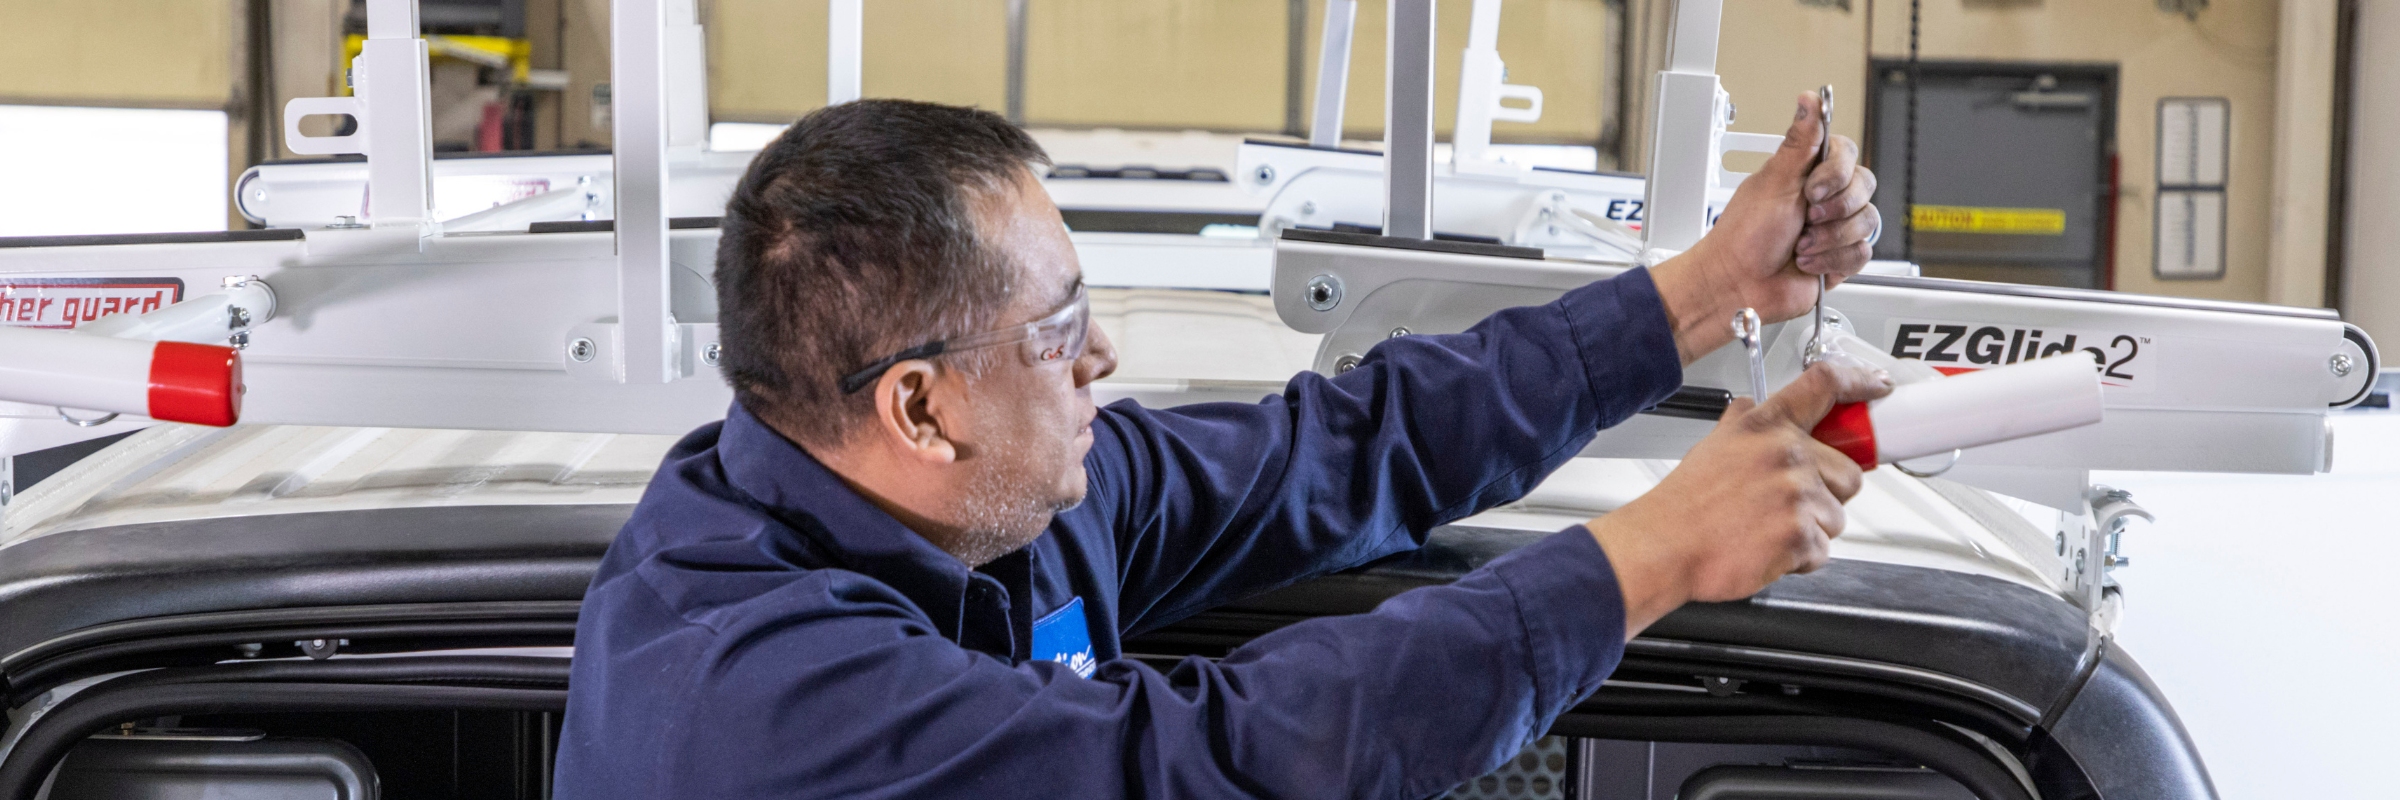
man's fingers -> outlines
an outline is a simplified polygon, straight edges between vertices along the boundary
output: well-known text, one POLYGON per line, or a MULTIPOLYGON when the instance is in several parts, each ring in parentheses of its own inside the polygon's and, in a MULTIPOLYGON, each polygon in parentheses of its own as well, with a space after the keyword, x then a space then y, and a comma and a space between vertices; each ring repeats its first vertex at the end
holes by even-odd
POLYGON ((1723 428, 1745 418, 1757 403, 1747 396, 1736 395, 1728 404, 1726 410, 1719 418, 1717 428, 1723 428))
MULTIPOLYGON (((1871 170, 1853 165, 1831 177, 1812 178, 1810 193, 1811 203, 1807 216, 1809 222, 1822 222, 1851 216, 1871 202, 1880 181, 1871 170), (1816 192, 1819 179, 1839 190, 1820 195, 1816 192)), ((1835 137, 1836 142, 1847 147, 1854 154, 1857 146, 1846 137, 1835 137)), ((1828 161, 1815 172, 1824 177, 1832 163, 1828 161)))
POLYGON ((1813 514, 1799 533, 1800 540, 1793 543, 1791 563, 1786 574, 1807 574, 1822 568, 1830 561, 1830 545, 1832 537, 1837 536, 1842 525, 1839 509, 1837 505, 1830 526, 1821 514, 1813 514))
MULTIPOLYGON (((1804 195, 1811 204, 1821 204, 1830 199, 1838 200, 1857 181, 1859 149, 1855 141, 1845 136, 1833 136, 1826 143, 1822 159, 1810 172, 1804 195)), ((1790 136, 1786 135, 1786 146, 1790 144, 1790 136)), ((1815 219, 1815 209, 1811 210, 1811 219, 1815 219)))
POLYGON ((1855 461, 1831 447, 1820 442, 1810 441, 1810 455, 1815 459, 1818 473, 1827 490, 1838 503, 1845 503, 1857 495, 1863 485, 1863 473, 1855 461))
POLYGON ((1793 263, 1802 273, 1809 275, 1821 275, 1828 278, 1828 288, 1840 285, 1847 277, 1860 273, 1873 256, 1871 244, 1860 241, 1826 252, 1796 257, 1793 263))
POLYGON ((1795 425, 1804 430, 1812 429, 1836 403, 1865 401, 1883 396, 1890 391, 1889 377, 1864 365, 1837 360, 1828 360, 1812 365, 1795 381, 1770 397, 1753 415, 1795 425))
POLYGON ((1777 150, 1744 185, 1763 178, 1784 192, 1800 192, 1816 159, 1824 130, 1818 118, 1818 100, 1813 93, 1804 93, 1799 97, 1797 113, 1777 150))
POLYGON ((1865 242, 1881 224, 1878 216, 1867 213, 1869 209, 1863 207, 1846 217, 1810 225, 1799 238, 1796 249, 1800 256, 1818 255, 1865 242))

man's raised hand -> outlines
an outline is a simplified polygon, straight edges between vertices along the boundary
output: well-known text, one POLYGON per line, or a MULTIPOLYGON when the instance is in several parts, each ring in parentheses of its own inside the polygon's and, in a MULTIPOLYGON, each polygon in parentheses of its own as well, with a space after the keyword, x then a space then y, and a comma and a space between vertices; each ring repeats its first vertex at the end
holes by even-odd
POLYGON ((1689 251, 1654 268, 1653 277, 1666 304, 1686 364, 1727 342, 1726 321, 1735 308, 1754 307, 1768 323, 1793 318, 1809 311, 1816 298, 1816 276, 1822 274, 1834 285, 1862 270, 1872 254, 1868 239, 1876 232, 1880 217, 1872 201, 1877 181, 1872 172, 1858 165, 1859 147, 1849 137, 1828 136, 1819 114, 1819 99, 1812 93, 1799 97, 1796 116, 1777 151, 1740 185, 1709 233, 1689 251))
POLYGON ((1859 366, 1826 361, 1808 368, 1798 380, 1754 407, 1748 399, 1737 399, 1717 424, 1656 487, 1630 503, 1587 524, 1613 565, 1626 601, 1628 638, 1685 602, 1733 600, 1748 597, 1783 575, 1813 571, 1826 563, 1830 541, 1846 524, 1842 505, 1860 490, 1861 469, 1847 457, 1808 434, 1835 403, 1872 400, 1890 392, 1889 376, 1859 366))

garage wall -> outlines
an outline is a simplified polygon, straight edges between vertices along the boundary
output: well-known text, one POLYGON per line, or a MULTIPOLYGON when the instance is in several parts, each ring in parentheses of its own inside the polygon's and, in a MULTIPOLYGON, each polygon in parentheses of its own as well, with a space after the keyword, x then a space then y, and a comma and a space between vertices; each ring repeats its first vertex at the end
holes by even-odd
MULTIPOLYGON (((1025 0, 1024 122, 1034 126, 1196 129, 1266 133, 1287 131, 1287 86, 1295 66, 1311 92, 1324 1, 1306 0, 1302 59, 1291 61, 1291 0, 1025 0)), ((868 96, 901 96, 1004 110, 1007 103, 1008 0, 871 0, 866 4, 864 90, 868 96)), ((824 103, 824 0, 709 0, 704 9, 709 28, 713 115, 720 121, 786 122, 824 103)), ((1538 85, 1545 91, 1545 118, 1533 125, 1501 123, 1494 132, 1499 142, 1598 143, 1614 82, 1606 0, 1512 0, 1504 7, 1500 46, 1514 82, 1538 85)), ((1344 131, 1352 138, 1381 138, 1385 5, 1361 2, 1344 131)), ((1444 136, 1453 117, 1459 54, 1465 43, 1469 2, 1442 2, 1436 109, 1444 136)))
MULTIPOLYGON (((2125 291, 2262 302, 2268 300, 2270 199, 2273 195, 2279 1, 2275 0, 2213 0, 2194 18, 2161 10, 2148 0, 1924 0, 1919 54, 1924 58, 2035 62, 2104 62, 2120 65, 2117 135, 2122 190, 2116 209, 2115 287, 2125 291), (2155 168, 2155 124, 2160 97, 2223 96, 2232 103, 2226 273, 2221 279, 2164 281, 2153 277, 2151 261, 2151 190, 2155 168)), ((1767 112, 1799 92, 1830 81, 1839 98, 1862 98, 1870 38, 1874 57, 1899 58, 1907 53, 1908 3, 1895 0, 1854 0, 1849 8, 1790 0, 1727 0, 1719 70, 1739 106, 1761 108, 1734 126, 1741 130, 1778 131, 1788 115, 1767 112)), ((1837 103, 1836 131, 1857 137, 1864 121, 1862 102, 1837 103)))
MULTIPOLYGON (((1602 140, 1604 119, 1614 103, 1616 53, 1611 41, 1609 4, 1596 0, 1512 0, 1503 5, 1498 46, 1512 83, 1541 87, 1545 105, 1543 120, 1530 124, 1500 122, 1494 125, 1494 141, 1533 143, 1593 144, 1602 140)), ((1389 9, 1383 0, 1360 0, 1358 10, 1344 118, 1346 138, 1380 140, 1383 126, 1385 41, 1389 9)), ((1466 43, 1471 4, 1465 0, 1438 2, 1435 94, 1437 137, 1448 137, 1455 119, 1459 66, 1466 43)), ((1303 66, 1307 80, 1304 102, 1314 104, 1314 75, 1325 2, 1312 0, 1308 11, 1303 66)))
POLYGON ((231 103, 237 60, 237 31, 245 4, 231 0, 0 0, 0 83, 0 102, 20 103, 224 109, 231 103))
POLYGON ((1025 122, 1034 125, 1282 131, 1285 127, 1290 3, 1280 0, 1028 0, 1026 22, 1025 122))
MULTIPOLYGON (((1964 3, 1951 0, 1925 3, 1923 52, 1927 57, 2116 62, 2121 66, 2117 125, 2121 191, 2117 211, 2116 288, 2124 291, 2265 302, 2272 181, 2278 3, 2273 0, 2214 0, 2194 19, 2161 11, 2151 2, 1964 3), (2152 275, 2152 197, 2158 100, 2178 96, 2222 96, 2231 102, 2225 276, 2216 280, 2162 281, 2152 275)), ((1906 53, 1906 4, 1890 3, 1876 25, 1875 46, 1879 55, 1906 53)))
MULTIPOLYGON (((250 129, 236 84, 245 78, 246 14, 255 0, 0 0, 0 104, 211 110, 226 113, 227 184, 249 163, 250 129)), ((69 187, 17 187, 30 193, 69 187)), ((238 215, 228 211, 226 225, 241 225, 238 215)), ((117 232, 105 227, 85 232, 117 232)))
MULTIPOLYGON (((862 90, 867 96, 904 97, 1000 110, 1006 104, 1006 0, 871 0, 864 4, 862 90)), ((708 0, 701 9, 708 36, 711 110, 715 121, 786 123, 825 103, 827 3, 823 0, 708 0)))

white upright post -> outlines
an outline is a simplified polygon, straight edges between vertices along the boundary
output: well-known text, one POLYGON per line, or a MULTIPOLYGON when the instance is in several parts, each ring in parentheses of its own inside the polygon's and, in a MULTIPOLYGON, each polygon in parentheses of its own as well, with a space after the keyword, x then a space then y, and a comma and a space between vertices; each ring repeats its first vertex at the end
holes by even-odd
MULTIPOLYGON (((670 104, 667 96, 668 0, 612 0, 612 76, 614 235, 617 253, 619 310, 616 347, 612 348, 617 378, 625 383, 652 384, 672 381, 678 372, 670 330, 668 228, 665 197, 670 104)), ((690 0, 670 0, 686 6, 690 0)))
POLYGON ((1326 148, 1338 147, 1340 143, 1357 7, 1356 0, 1327 0, 1322 28, 1310 138, 1311 146, 1326 148))
POLYGON ((829 4, 828 35, 827 105, 834 105, 859 99, 862 95, 863 0, 831 0, 829 4))
POLYGON ((708 140, 709 115, 705 31, 698 18, 696 0, 667 0, 664 32, 666 105, 668 116, 668 146, 677 151, 703 150, 708 140))
POLYGON ((1525 170, 1491 156, 1489 150, 1494 121, 1537 122, 1542 114, 1542 92, 1533 86, 1506 84, 1506 68, 1496 49, 1501 6, 1501 0, 1473 0, 1468 44, 1463 53, 1454 130, 1452 161, 1454 171, 1461 173, 1514 174, 1525 170), (1523 109, 1501 105, 1502 99, 1517 99, 1528 103, 1523 109))
POLYGON ((417 0, 371 0, 367 4, 368 36, 353 64, 352 78, 356 93, 369 112, 357 116, 367 158, 369 203, 365 214, 373 228, 424 229, 432 221, 429 65, 429 46, 420 36, 417 0))
POLYGON ((1715 184, 1719 165, 1712 162, 1719 150, 1717 139, 1722 130, 1723 94, 1715 68, 1722 0, 1679 0, 1670 36, 1667 69, 1660 71, 1654 108, 1651 162, 1645 186, 1644 235, 1646 249, 1655 253, 1680 252, 1698 241, 1705 232, 1709 188, 1715 184))
POLYGON ((1383 232, 1387 236, 1420 239, 1432 239, 1433 143, 1433 54, 1435 38, 1435 0, 1390 0, 1388 21, 1385 171, 1386 209, 1383 232))

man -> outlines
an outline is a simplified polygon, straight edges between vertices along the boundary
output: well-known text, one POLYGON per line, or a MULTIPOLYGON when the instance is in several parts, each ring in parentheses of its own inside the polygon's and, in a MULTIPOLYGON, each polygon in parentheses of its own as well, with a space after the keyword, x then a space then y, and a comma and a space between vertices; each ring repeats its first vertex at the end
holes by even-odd
POLYGON ((1341 377, 1302 374, 1261 403, 1093 409, 1089 385, 1114 369, 1115 350, 1089 318, 1075 250, 1030 166, 1044 156, 1024 133, 990 113, 901 101, 859 101, 810 113, 758 156, 729 202, 718 259, 721 336, 737 405, 675 447, 603 563, 583 607, 557 781, 560 797, 1426 797, 1492 769, 1603 681, 1632 635, 1687 600, 1735 600, 1784 574, 1819 566, 1860 478, 1855 464, 1805 434, 1833 402, 1880 395, 1883 377, 1818 367, 1758 408, 1742 400, 1655 490, 1620 510, 1500 558, 1451 585, 1405 592, 1370 614, 1313 620, 1268 634, 1217 662, 1191 657, 1166 673, 1120 657, 1119 640, 1224 602, 1420 545, 1431 528, 1521 496, 1605 428, 1669 395, 1689 362, 1727 342, 1732 310, 1747 305, 1779 320, 1806 310, 1819 273, 1842 279, 1865 264, 1873 180, 1838 137, 1820 165, 1814 101, 1805 97, 1784 149, 1742 187, 1709 237, 1678 258, 1570 292, 1552 304, 1501 311, 1466 333, 1387 340, 1341 377))

